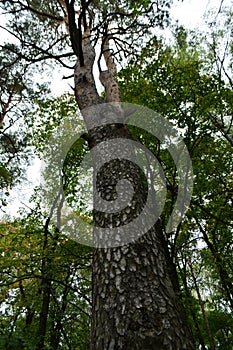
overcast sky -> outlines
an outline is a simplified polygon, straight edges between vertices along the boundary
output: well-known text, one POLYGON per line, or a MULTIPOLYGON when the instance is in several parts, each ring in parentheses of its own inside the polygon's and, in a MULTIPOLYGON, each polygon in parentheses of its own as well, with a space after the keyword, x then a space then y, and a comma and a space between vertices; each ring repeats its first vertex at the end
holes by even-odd
POLYGON ((172 5, 171 12, 171 16, 177 18, 181 24, 183 24, 187 27, 192 28, 199 27, 204 25, 204 17, 210 9, 215 9, 215 13, 217 14, 220 7, 226 5, 231 6, 231 0, 182 0, 184 1, 178 0, 174 0, 174 4, 172 5))

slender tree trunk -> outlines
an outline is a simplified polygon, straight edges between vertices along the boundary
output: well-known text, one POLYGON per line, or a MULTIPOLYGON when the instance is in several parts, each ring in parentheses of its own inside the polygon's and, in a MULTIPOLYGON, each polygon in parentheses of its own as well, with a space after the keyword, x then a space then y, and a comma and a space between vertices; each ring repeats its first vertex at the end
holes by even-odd
POLYGON ((36 350, 40 350, 43 349, 46 332, 47 322, 48 317, 50 300, 51 292, 51 280, 47 278, 46 274, 47 276, 46 268, 45 264, 42 264, 42 276, 43 280, 41 285, 42 297, 42 302, 39 320, 39 324, 37 333, 38 341, 36 345, 36 350))
POLYGON ((55 303, 57 303, 58 307, 56 311, 52 317, 53 321, 57 320, 55 321, 57 322, 53 322, 53 325, 50 336, 51 337, 50 341, 50 345, 51 349, 56 350, 59 348, 59 344, 62 333, 62 320, 64 317, 67 306, 68 303, 67 298, 69 291, 69 282, 71 271, 70 273, 70 268, 68 268, 67 275, 65 281, 65 288, 64 288, 61 302, 61 306, 59 301, 55 300, 55 303))
POLYGON ((46 222, 44 230, 44 236, 42 263, 41 271, 42 279, 41 287, 42 299, 41 311, 40 311, 38 331, 37 332, 37 336, 38 340, 36 345, 35 350, 40 350, 44 348, 44 344, 46 332, 47 323, 51 293, 51 280, 49 277, 50 274, 49 269, 49 262, 47 257, 46 256, 48 244, 48 231, 49 219, 47 219, 46 222))
POLYGON ((233 311, 233 286, 231 278, 228 273, 226 267, 225 267, 223 258, 220 255, 218 251, 214 245, 210 240, 205 230, 199 222, 197 218, 196 217, 196 221, 203 235, 203 238, 213 256, 215 264, 219 273, 220 281, 221 279, 222 286, 225 291, 227 297, 229 301, 230 305, 233 311))
POLYGON ((47 280, 45 280, 43 284, 43 295, 42 304, 39 321, 38 334, 37 333, 38 339, 38 341, 35 349, 38 350, 39 350, 43 349, 44 345, 44 341, 45 339, 47 322, 49 309, 50 297, 51 293, 50 286, 50 282, 47 280))
MULTIPOLYGON (((199 345, 201 348, 201 350, 206 350, 206 348, 204 340, 198 321, 196 313, 191 302, 189 302, 189 312, 191 315, 193 319, 194 326, 196 331, 196 335, 199 341, 199 345)), ((184 274, 181 270, 180 266, 178 265, 184 288, 187 300, 190 301, 192 300, 192 296, 190 291, 188 287, 186 278, 187 276, 185 272, 184 274)))
POLYGON ((215 350, 215 346, 213 338, 212 333, 207 315, 205 310, 204 303, 201 296, 197 281, 194 273, 192 263, 190 259, 189 261, 189 265, 191 273, 191 274, 194 284, 197 294, 200 307, 204 320, 205 323, 208 336, 210 345, 210 350, 215 350))

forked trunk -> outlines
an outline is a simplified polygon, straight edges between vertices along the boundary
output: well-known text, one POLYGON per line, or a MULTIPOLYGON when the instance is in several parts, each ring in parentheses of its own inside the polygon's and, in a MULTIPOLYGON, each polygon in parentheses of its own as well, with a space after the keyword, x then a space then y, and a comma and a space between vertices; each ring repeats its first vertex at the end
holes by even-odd
MULTIPOLYGON (((90 350, 137 350, 194 349, 192 337, 176 297, 173 282, 176 278, 172 265, 163 242, 161 230, 158 224, 134 242, 113 248, 98 248, 94 249, 93 266, 93 301, 91 339, 90 350)), ((116 159, 102 169, 102 174, 99 178, 102 197, 106 198, 110 195, 109 200, 114 200, 116 184, 124 177, 133 184, 134 189, 133 204, 130 211, 128 206, 116 214, 107 214, 98 210, 94 211, 94 225, 100 227, 123 227, 138 215, 146 200, 146 190, 140 170, 128 161, 120 161, 116 159)), ((83 49, 84 67, 77 63, 75 73, 75 86, 77 102, 81 110, 97 105, 102 102, 96 89, 92 71, 95 55, 88 32, 83 35, 83 49)), ((94 148, 102 142, 111 139, 130 139, 126 126, 112 123, 101 128, 92 128, 88 134, 90 148, 94 148)), ((105 58, 108 70, 101 74, 101 80, 106 90, 106 95, 108 102, 119 100, 119 91, 115 76, 114 62, 109 57, 110 51, 106 50, 105 58)), ((83 115, 89 130, 91 114, 84 111, 83 115)), ((130 148, 124 150, 125 154, 134 150, 130 148)), ((104 154, 98 156, 104 158, 104 154)))

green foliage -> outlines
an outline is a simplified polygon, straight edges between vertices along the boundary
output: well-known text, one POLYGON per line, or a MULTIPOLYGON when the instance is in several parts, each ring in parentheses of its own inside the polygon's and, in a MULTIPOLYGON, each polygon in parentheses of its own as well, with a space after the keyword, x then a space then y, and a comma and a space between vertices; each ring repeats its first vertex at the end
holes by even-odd
MULTIPOLYGON (((233 336, 233 322, 232 315, 226 312, 224 312, 220 310, 212 310, 207 312, 207 316, 209 321, 213 337, 215 341, 216 345, 216 349, 227 350, 231 350, 232 348, 233 336)), ((203 335, 205 339, 207 346, 211 346, 209 344, 208 337, 206 333, 205 326, 201 317, 199 321, 203 330, 203 335)))
POLYGON ((1 274, 0 297, 1 308, 0 327, 0 343, 4 349, 21 349, 30 350, 35 349, 40 310, 43 294, 43 287, 42 282, 45 277, 42 267, 42 258, 47 261, 48 272, 52 282, 51 289, 51 298, 45 349, 50 349, 51 337, 59 336, 65 350, 69 346, 73 349, 87 349, 89 336, 89 321, 90 306, 89 302, 90 288, 90 267, 91 249, 80 245, 60 234, 54 232, 54 227, 50 226, 50 237, 45 251, 44 247, 44 237, 43 227, 36 223, 34 217, 28 220, 22 220, 13 224, 2 223, 0 228, 1 238, 1 248, 0 252, 1 262, 1 274))
POLYGON ((7 170, 4 166, 0 166, 0 187, 4 187, 5 185, 9 184, 10 180, 9 178, 9 174, 7 170))
MULTIPOLYGON (((232 296, 232 243, 232 145, 226 137, 223 130, 231 130, 233 110, 233 95, 230 77, 226 80, 213 69, 214 51, 207 52, 201 36, 193 38, 193 33, 188 33, 182 26, 174 29, 175 39, 173 46, 165 45, 161 39, 154 38, 143 48, 140 56, 131 60, 130 64, 117 75, 121 90, 122 101, 145 105, 159 113, 169 120, 180 132, 189 150, 191 156, 194 173, 194 190, 191 206, 181 225, 168 238, 171 254, 175 260, 178 268, 184 305, 189 316, 198 345, 204 341, 208 349, 210 344, 206 321, 201 310, 201 301, 197 297, 197 293, 190 270, 190 259, 194 261, 194 270, 212 332, 212 337, 217 349, 230 349, 232 341, 232 324, 230 320, 229 309, 233 309, 232 296), (206 298, 212 301, 206 305, 206 298), (218 314, 220 321, 218 325, 218 314)), ((161 148, 159 142, 135 128, 130 128, 134 139, 141 142, 154 153, 160 162, 166 177, 167 187, 167 198, 161 222, 164 228, 174 205, 177 194, 177 185, 176 170, 169 154, 161 148)))
POLYGON ((62 126, 63 120, 72 120, 72 118, 79 118, 79 113, 78 108, 76 104, 74 96, 70 94, 66 94, 53 99, 48 98, 39 100, 36 100, 36 104, 37 108, 30 116, 31 123, 30 127, 32 139, 32 144, 35 148, 38 155, 42 153, 49 139, 53 134, 55 130, 58 126, 62 126))

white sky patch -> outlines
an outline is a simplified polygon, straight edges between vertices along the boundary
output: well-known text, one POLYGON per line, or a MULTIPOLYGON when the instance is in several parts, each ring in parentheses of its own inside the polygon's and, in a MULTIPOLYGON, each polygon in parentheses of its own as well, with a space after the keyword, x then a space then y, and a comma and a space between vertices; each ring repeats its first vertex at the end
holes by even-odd
POLYGON ((200 25, 203 26, 203 16, 209 6, 210 2, 212 5, 217 6, 220 1, 220 0, 186 0, 182 2, 177 0, 176 0, 173 5, 171 9, 171 17, 179 19, 180 24, 182 24, 186 26, 186 27, 190 29, 196 27, 200 25))
POLYGON ((16 186, 10 191, 10 195, 8 199, 8 205, 2 209, 5 211, 0 211, 0 218, 5 216, 5 214, 15 216, 17 216, 18 210, 23 207, 26 210, 33 209, 33 204, 28 202, 31 197, 36 186, 39 186, 41 182, 41 162, 38 158, 33 160, 32 164, 27 168, 26 173, 27 180, 20 184, 16 186))

